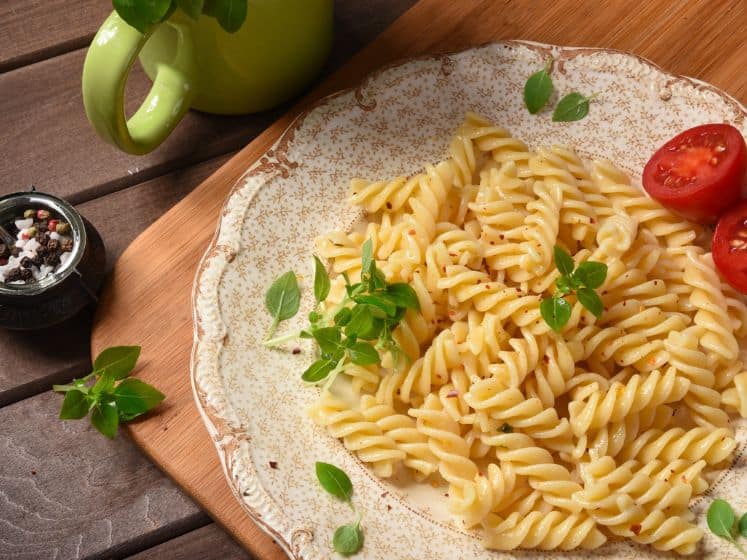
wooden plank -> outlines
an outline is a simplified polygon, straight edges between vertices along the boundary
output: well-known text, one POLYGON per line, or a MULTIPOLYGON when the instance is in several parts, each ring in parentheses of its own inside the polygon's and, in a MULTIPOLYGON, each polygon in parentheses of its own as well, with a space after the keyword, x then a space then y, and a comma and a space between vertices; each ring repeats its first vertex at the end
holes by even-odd
MULTIPOLYGON (((0 193, 23 190, 33 183, 41 190, 62 196, 76 204, 150 179, 193 162, 197 162, 234 150, 253 137, 273 119, 273 113, 236 117, 223 117, 190 111, 172 136, 155 152, 141 157, 127 155, 100 140, 86 120, 80 93, 80 76, 86 50, 79 50, 1 75, 0 91, 7 92, 0 96, 0 129, 14 132, 0 136, 0 152, 5 155, 0 161, 0 193)), ((131 106, 143 97, 149 86, 148 78, 136 66, 129 84, 131 106)))
POLYGON ((112 10, 111 3, 94 0, 4 0, 0 5, 0 21, 2 25, 0 36, 0 73, 73 50, 83 48, 89 44, 99 26, 112 10))
POLYGON ((252 525, 227 488, 214 450, 193 403, 188 377, 192 330, 190 297, 193 277, 169 274, 173 263, 196 266, 212 236, 209 225, 215 223, 226 194, 243 171, 265 151, 298 113, 313 99, 331 91, 354 84, 370 71, 391 60, 434 50, 449 51, 471 44, 516 37, 554 43, 627 48, 663 63, 677 71, 711 80, 741 98, 747 89, 747 76, 733 60, 740 60, 739 47, 747 34, 747 18, 734 18, 740 0, 730 2, 705 0, 670 2, 661 0, 644 4, 631 0, 590 3, 573 0, 539 3, 532 0, 451 2, 445 0, 421 0, 374 42, 291 111, 251 143, 137 239, 119 259, 98 314, 92 337, 93 349, 103 348, 130 332, 143 341, 146 364, 139 377, 166 386, 181 419, 176 424, 170 415, 157 415, 129 428, 134 440, 246 547, 263 559, 280 557, 268 539, 252 525), (197 232, 188 240, 170 229, 171 222, 189 219, 197 232), (147 268, 141 266, 143 253, 151 256, 147 268), (164 286, 156 295, 150 287, 154 285, 164 286), (708 23, 699 15, 708 13, 708 23))
POLYGON ((215 524, 210 524, 163 543, 133 556, 127 560, 181 560, 188 559, 211 560, 249 560, 253 558, 242 549, 219 527, 215 524))
MULTIPOLYGON (((89 345, 91 313, 85 313, 81 316, 45 330, 29 333, 0 330, 0 407, 49 389, 53 383, 62 383, 77 375, 85 374, 90 366, 89 345)), ((108 267, 112 267, 116 259, 135 237, 199 184, 229 158, 226 154, 194 166, 176 171, 128 189, 81 204, 78 208, 97 228, 106 245, 108 267)))
POLYGON ((115 440, 108 440, 96 432, 87 421, 57 421, 62 396, 45 393, 0 409, 0 456, 0 479, 2 486, 0 497, 0 557, 8 559, 65 559, 122 557, 209 523, 207 516, 167 478, 138 451, 131 441, 121 436, 115 440))

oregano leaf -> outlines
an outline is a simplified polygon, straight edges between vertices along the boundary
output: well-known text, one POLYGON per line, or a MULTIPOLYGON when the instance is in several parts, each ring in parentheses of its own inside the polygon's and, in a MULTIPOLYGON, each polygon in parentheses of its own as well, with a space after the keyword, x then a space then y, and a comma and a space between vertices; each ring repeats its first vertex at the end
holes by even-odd
POLYGON ((546 67, 530 76, 524 86, 524 99, 525 105, 531 114, 535 114, 543 108, 551 97, 553 90, 553 84, 550 75, 550 71, 552 60, 550 60, 546 67))
POLYGON ((334 465, 322 462, 316 462, 316 475, 320 484, 327 492, 341 500, 346 502, 350 502, 353 490, 352 483, 346 473, 334 465))

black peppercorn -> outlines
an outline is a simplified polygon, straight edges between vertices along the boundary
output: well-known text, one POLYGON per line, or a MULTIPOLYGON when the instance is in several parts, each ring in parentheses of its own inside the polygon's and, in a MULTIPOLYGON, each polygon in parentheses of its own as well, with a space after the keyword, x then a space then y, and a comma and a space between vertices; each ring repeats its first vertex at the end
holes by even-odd
POLYGON ((23 257, 20 262, 21 267, 27 269, 31 268, 32 264, 32 260, 28 257, 23 257))
POLYGON ((47 242, 46 247, 49 252, 56 251, 59 247, 59 241, 58 241, 54 239, 51 239, 47 242))
POLYGON ((31 280, 33 276, 32 271, 28 268, 22 268, 20 271, 20 276, 22 280, 27 281, 31 280))
POLYGON ((60 249, 64 252, 71 252, 73 249, 73 241, 70 239, 63 241, 60 244, 60 249))
POLYGON ((15 257, 16 257, 20 254, 21 250, 17 247, 15 246, 10 249, 10 254, 15 257))
POLYGON ((5 280, 7 282, 12 282, 17 281, 21 279, 21 269, 17 267, 10 270, 6 273, 5 280))

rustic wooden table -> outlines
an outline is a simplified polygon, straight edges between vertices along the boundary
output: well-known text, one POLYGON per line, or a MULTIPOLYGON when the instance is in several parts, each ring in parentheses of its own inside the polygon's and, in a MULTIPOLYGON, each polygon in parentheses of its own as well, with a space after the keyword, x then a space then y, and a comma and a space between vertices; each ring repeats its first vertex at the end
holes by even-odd
MULTIPOLYGON (((62 325, 30 334, 0 332, 0 559, 138 558, 143 559, 190 558, 230 560, 249 557, 124 436, 109 442, 84 422, 62 422, 57 419, 61 397, 48 391, 53 383, 62 383, 90 371, 89 350, 90 313, 62 325)), ((87 46, 112 6, 107 0, 1 0, 0 5, 0 194, 24 189, 31 185, 69 199, 98 229, 106 243, 110 267, 132 239, 269 125, 282 111, 237 118, 190 113, 167 142, 147 157, 130 157, 99 141, 85 119, 80 94, 80 77, 87 46)), ((375 37, 411 5, 415 0, 336 0, 336 40, 326 75, 375 37)), ((127 90, 134 107, 150 85, 142 73, 134 70, 127 90)))

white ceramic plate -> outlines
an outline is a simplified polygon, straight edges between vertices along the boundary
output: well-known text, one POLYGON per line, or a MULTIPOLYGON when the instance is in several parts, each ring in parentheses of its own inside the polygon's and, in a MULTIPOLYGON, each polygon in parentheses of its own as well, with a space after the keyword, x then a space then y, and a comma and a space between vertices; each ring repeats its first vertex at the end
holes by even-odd
MULTIPOLYGON (((416 490, 377 480, 350 452, 307 419, 305 411, 318 394, 304 385, 299 376, 312 359, 312 347, 303 344, 299 355, 262 348, 261 340, 270 322, 264 307, 265 288, 281 273, 292 268, 306 279, 302 312, 310 308, 313 238, 322 232, 347 227, 358 215, 344 204, 349 181, 354 176, 376 179, 412 173, 445 156, 449 140, 468 109, 483 115, 533 146, 552 143, 572 146, 585 156, 609 158, 637 179, 649 155, 665 140, 688 127, 707 122, 731 122, 747 134, 744 107, 734 99, 699 80, 673 76, 637 56, 610 50, 560 47, 508 41, 454 54, 422 57, 388 67, 367 78, 358 88, 328 97, 297 119, 265 155, 247 171, 227 199, 216 236, 199 269, 194 290, 195 343, 192 364, 192 380, 197 403, 214 441, 230 485, 244 509, 296 559, 331 558, 330 540, 335 527, 352 520, 349 508, 325 495, 315 480, 314 461, 322 460, 341 466, 353 480, 356 504, 365 517, 366 540, 361 559, 535 558, 543 555, 533 552, 510 555, 483 550, 477 537, 449 525, 444 500, 437 490, 421 484, 416 490), (553 78, 557 92, 602 92, 586 119, 575 123, 552 123, 549 110, 532 117, 522 105, 524 80, 551 56, 556 60, 553 78)), ((741 458, 736 466, 723 475, 714 492, 726 496, 743 511, 747 509, 747 471, 741 458)), ((661 558, 651 549, 625 544, 606 545, 598 551, 563 554, 563 558, 616 557, 661 558)), ((696 555, 723 558, 737 552, 708 534, 696 555)), ((738 428, 739 454, 745 447, 745 428, 738 428)), ((703 526, 705 501, 693 504, 703 526)), ((285 328, 299 328, 303 312, 285 328)))

